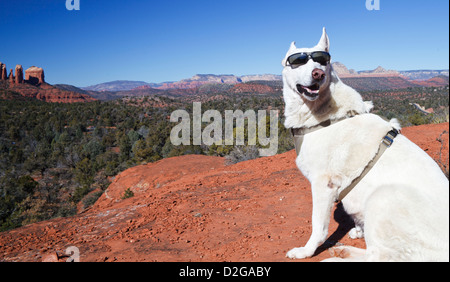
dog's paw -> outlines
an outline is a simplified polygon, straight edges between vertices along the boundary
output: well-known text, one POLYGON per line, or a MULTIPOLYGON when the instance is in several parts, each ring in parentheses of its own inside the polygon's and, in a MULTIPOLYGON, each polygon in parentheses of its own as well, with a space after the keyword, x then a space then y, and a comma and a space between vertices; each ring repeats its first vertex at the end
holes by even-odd
POLYGON ((313 255, 314 251, 311 252, 311 251, 303 247, 298 247, 300 248, 294 248, 287 252, 286 257, 293 259, 301 259, 305 258, 310 257, 313 255))
POLYGON ((350 257, 350 251, 344 246, 340 246, 342 247, 335 247, 328 249, 330 256, 333 257, 346 258, 350 257))
POLYGON ((364 233, 361 227, 359 226, 357 226, 353 228, 349 231, 349 236, 351 239, 355 239, 362 238, 364 237, 364 233))

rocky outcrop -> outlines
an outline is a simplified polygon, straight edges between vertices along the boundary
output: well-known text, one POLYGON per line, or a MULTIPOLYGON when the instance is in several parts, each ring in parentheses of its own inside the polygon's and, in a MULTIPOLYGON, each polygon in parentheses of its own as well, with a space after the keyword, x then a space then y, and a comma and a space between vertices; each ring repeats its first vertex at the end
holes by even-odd
POLYGON ((18 84, 23 83, 23 70, 22 65, 16 65, 15 70, 15 75, 16 73, 15 79, 15 83, 18 84))
POLYGON ((340 76, 350 75, 354 75, 357 74, 355 70, 351 69, 350 70, 343 64, 339 62, 336 62, 332 64, 334 71, 340 76))
POLYGON ((41 100, 46 102, 65 103, 88 102, 94 101, 97 99, 85 94, 63 89, 60 89, 44 82, 44 69, 34 66, 33 66, 25 70, 25 78, 22 65, 16 65, 14 70, 10 69, 9 76, 6 70, 6 65, 0 62, 0 78, 2 82, 0 85, 0 89, 2 92, 0 99, 17 100, 28 99, 28 98, 41 100))
POLYGON ((28 83, 23 83, 21 84, 16 84, 12 85, 9 89, 13 90, 14 92, 18 93, 24 97, 41 100, 41 101, 57 103, 65 103, 88 102, 97 100, 91 97, 91 96, 71 91, 62 90, 46 83, 38 85, 32 85, 28 83))
POLYGON ((387 75, 391 75, 398 76, 399 74, 397 71, 393 70, 387 70, 380 66, 377 67, 377 68, 373 70, 359 71, 358 73, 361 75, 380 75, 378 74, 387 75))
POLYGON ((38 85, 44 83, 45 83, 44 76, 44 70, 41 68, 34 66, 32 66, 26 70, 25 73, 25 80, 27 80, 29 84, 38 85))
POLYGON ((356 71, 352 69, 348 69, 345 65, 339 62, 333 62, 332 65, 334 70, 338 75, 340 78, 347 77, 387 77, 398 76, 401 74, 400 73, 394 70, 387 70, 383 68, 380 66, 373 70, 356 71))
POLYGON ((10 83, 12 86, 15 82, 14 76, 13 69, 10 69, 10 73, 9 78, 10 83))
POLYGON ((0 62, 0 80, 7 80, 8 76, 7 75, 6 65, 0 62))
MULTIPOLYGON (((20 84, 24 82, 24 74, 22 65, 16 65, 15 70, 15 76, 13 69, 10 69, 9 77, 7 73, 6 65, 0 62, 0 80, 9 80, 11 84, 20 84)), ((43 69, 38 67, 32 66, 25 71, 25 80, 29 83, 34 85, 38 85, 44 83, 45 83, 44 77, 44 73, 43 69)))

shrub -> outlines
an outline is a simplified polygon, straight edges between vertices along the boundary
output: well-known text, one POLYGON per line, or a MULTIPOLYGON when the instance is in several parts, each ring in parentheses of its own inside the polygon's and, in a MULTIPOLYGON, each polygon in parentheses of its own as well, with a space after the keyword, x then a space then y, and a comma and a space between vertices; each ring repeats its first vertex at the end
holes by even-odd
POLYGON ((130 198, 134 196, 134 193, 129 189, 131 188, 129 188, 125 190, 121 198, 121 199, 125 199, 130 198))
POLYGON ((236 164, 236 163, 248 160, 255 159, 259 157, 259 152, 257 147, 255 146, 235 146, 231 152, 230 153, 230 154, 225 157, 227 161, 228 164, 236 164))

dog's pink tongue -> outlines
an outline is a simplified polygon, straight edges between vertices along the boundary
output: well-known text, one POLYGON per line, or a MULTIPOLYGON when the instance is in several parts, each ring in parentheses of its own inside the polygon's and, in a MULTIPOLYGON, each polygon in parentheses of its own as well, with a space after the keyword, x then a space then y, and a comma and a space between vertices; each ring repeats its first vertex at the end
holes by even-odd
POLYGON ((316 94, 320 91, 318 90, 311 90, 310 88, 303 86, 301 86, 309 92, 309 93, 316 94))

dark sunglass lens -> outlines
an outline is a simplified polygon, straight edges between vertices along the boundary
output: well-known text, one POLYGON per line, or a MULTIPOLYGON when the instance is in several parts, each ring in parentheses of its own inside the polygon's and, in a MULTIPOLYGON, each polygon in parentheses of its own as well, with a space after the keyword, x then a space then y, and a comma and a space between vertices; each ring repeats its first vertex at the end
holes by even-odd
POLYGON ((301 53, 299 54, 295 54, 288 57, 288 61, 290 65, 301 65, 305 64, 308 60, 308 55, 304 54, 305 53, 301 53))
POLYGON ((330 54, 326 52, 315 52, 311 54, 312 59, 316 62, 321 64, 322 65, 326 65, 330 60, 330 54))

